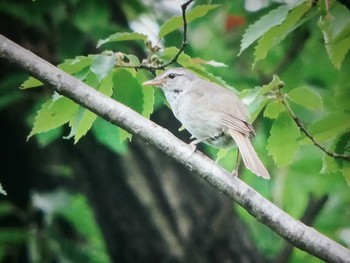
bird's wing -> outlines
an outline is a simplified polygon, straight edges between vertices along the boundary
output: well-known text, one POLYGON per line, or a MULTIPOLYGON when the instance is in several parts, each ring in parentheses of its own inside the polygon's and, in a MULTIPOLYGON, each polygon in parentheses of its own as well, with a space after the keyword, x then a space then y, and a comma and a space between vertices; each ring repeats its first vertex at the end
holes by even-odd
POLYGON ((247 123, 248 116, 248 112, 246 107, 243 103, 238 96, 231 91, 216 84, 206 81, 201 80, 200 83, 196 83, 196 87, 202 87, 191 91, 197 94, 194 96, 198 97, 197 101, 202 104, 204 104, 213 112, 218 112, 217 116, 221 119, 219 121, 224 128, 232 129, 241 133, 248 136, 250 135, 254 135, 254 130, 251 124, 247 123))
POLYGON ((232 115, 226 114, 222 114, 221 118, 223 127, 230 128, 228 129, 233 129, 249 137, 250 136, 255 134, 254 128, 253 128, 251 124, 246 121, 240 119, 232 115))

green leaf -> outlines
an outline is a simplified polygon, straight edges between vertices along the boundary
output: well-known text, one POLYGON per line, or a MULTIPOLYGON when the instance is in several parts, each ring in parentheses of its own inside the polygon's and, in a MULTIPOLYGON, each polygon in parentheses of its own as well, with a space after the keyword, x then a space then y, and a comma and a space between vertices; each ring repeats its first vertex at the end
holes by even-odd
POLYGON ((337 160, 335 158, 331 157, 326 154, 323 155, 322 163, 322 167, 321 172, 322 174, 333 173, 339 171, 339 166, 337 160))
POLYGON ((308 87, 301 87, 293 89, 291 92, 288 93, 288 98, 292 100, 293 102, 311 110, 322 109, 323 107, 323 102, 322 98, 317 92, 312 89, 308 87))
POLYGON ((335 2, 330 11, 330 13, 320 19, 318 25, 323 32, 326 49, 329 57, 331 61, 336 68, 340 69, 343 61, 350 48, 350 21, 349 10, 343 5, 335 2))
POLYGON ((310 2, 306 1, 289 12, 285 21, 281 24, 270 29, 259 39, 258 43, 255 48, 254 57, 255 55, 254 65, 260 60, 265 58, 267 54, 272 48, 283 40, 284 40, 286 36, 296 28, 309 19, 311 16, 306 17, 302 19, 306 13, 311 7, 310 2))
POLYGON ((110 71, 110 72, 107 77, 104 78, 101 82, 98 88, 99 91, 103 94, 109 97, 111 97, 113 93, 113 83, 114 71, 110 71))
POLYGON ((267 148, 268 152, 273 158, 278 167, 283 167, 292 163, 293 159, 299 148, 298 139, 300 137, 300 133, 299 129, 287 113, 282 113, 273 124, 271 130, 271 134, 268 140, 267 148))
POLYGON ((112 35, 111 34, 108 38, 101 40, 98 41, 97 48, 98 48, 102 45, 106 44, 106 43, 122 41, 139 40, 147 41, 147 36, 143 34, 135 32, 125 32, 123 33, 116 33, 112 35))
MULTIPOLYGON (((163 38, 164 37, 170 33, 178 29, 179 28, 183 27, 183 20, 182 16, 174 16, 163 24, 160 29, 159 34, 158 33, 159 38, 163 38)), ((186 16, 186 20, 188 23, 205 15, 211 10, 212 10, 218 7, 220 5, 198 5, 188 12, 187 12, 186 16)))
POLYGON ((103 54, 101 54, 97 56, 96 57, 92 63, 90 70, 95 74, 99 82, 109 74, 109 73, 114 67, 116 63, 116 58, 113 52, 106 52, 103 54))
POLYGON ((262 17, 257 21, 253 24, 249 26, 245 32, 241 41, 241 46, 240 51, 238 55, 239 55, 253 43, 269 30, 273 27, 281 24, 285 19, 288 13, 291 8, 291 6, 287 5, 281 5, 281 6, 271 11, 266 15, 262 17))
POLYGON ((74 136, 74 143, 76 144, 91 128, 93 124, 97 117, 98 116, 94 113, 88 110, 81 107, 80 110, 73 120, 72 118, 70 123, 71 129, 71 133, 65 138, 67 139, 72 138, 70 137, 74 136))
MULTIPOLYGON (((350 88, 344 85, 338 85, 336 88, 335 92, 335 96, 333 98, 333 102, 336 106, 336 108, 340 111, 350 112, 350 105, 349 101, 350 95, 350 88)), ((344 73, 346 74, 345 71, 344 73)))
MULTIPOLYGON (((154 94, 154 88, 150 87, 144 87, 142 88, 143 96, 143 109, 142 114, 144 117, 149 119, 154 109, 154 99, 155 101, 154 94)), ((148 79, 145 75, 145 71, 139 71, 136 73, 136 77, 139 83, 142 83, 148 79)))
POLYGON ((350 185, 350 165, 348 163, 344 163, 344 167, 342 169, 342 173, 344 178, 348 185, 349 187, 350 185))
POLYGON ((78 110, 79 106, 71 100, 62 96, 57 99, 53 98, 44 103, 41 108, 36 115, 34 125, 28 137, 28 140, 32 136, 38 133, 45 132, 58 127, 70 121, 78 110))
MULTIPOLYGON (((113 78, 114 86, 115 90, 114 91, 113 98, 141 114, 142 114, 143 110, 143 94, 142 87, 135 77, 131 74, 129 70, 121 68, 118 68, 115 73, 113 78)), ((121 129, 120 136, 121 140, 125 140, 127 138, 131 139, 131 135, 127 132, 121 129)))
POLYGON ((79 72, 85 68, 89 67, 95 57, 95 55, 90 55, 88 56, 79 56, 74 59, 68 59, 66 60, 62 63, 57 66, 60 69, 71 75, 72 75, 79 72))
POLYGON ((261 88, 259 87, 255 87, 257 88, 243 90, 241 93, 243 102, 247 105, 250 113, 250 117, 249 119, 251 123, 254 122, 257 117, 266 105, 268 103, 268 99, 264 96, 261 96, 260 93, 261 88))
POLYGON ((264 112, 264 117, 267 117, 271 119, 276 119, 280 114, 281 113, 285 111, 285 109, 282 103, 278 101, 272 101, 267 104, 267 105, 264 112))
POLYGON ((97 118, 97 119, 94 124, 92 129, 94 133, 94 134, 99 142, 107 147, 111 150, 119 154, 125 153, 127 150, 127 145, 124 140, 120 137, 120 133, 124 131, 120 128, 112 124, 101 118, 97 118))
POLYGON ((35 78, 31 77, 28 78, 28 79, 21 84, 20 89, 25 89, 37 87, 44 85, 42 82, 35 78))
POLYGON ((135 77, 126 69, 118 68, 114 74, 113 78, 114 86, 115 90, 114 91, 113 98, 141 114, 143 110, 143 96, 142 87, 135 77))
POLYGON ((273 78, 270 83, 263 85, 261 89, 260 90, 260 95, 264 95, 273 90, 280 89, 278 88, 284 87, 285 84, 284 83, 277 75, 273 75, 273 78))
POLYGON ((315 139, 321 142, 336 138, 337 137, 347 131, 350 130, 350 115, 342 112, 333 112, 328 115, 322 119, 315 122, 309 126, 309 131, 313 136, 315 139))
POLYGON ((343 61, 350 48, 350 36, 346 38, 339 41, 335 43, 326 44, 326 46, 327 52, 331 61, 337 69, 340 69, 343 61))
MULTIPOLYGON (((87 109, 80 107, 78 112, 74 118, 70 122, 71 131, 69 135, 64 138, 68 139, 74 136, 74 142, 75 144, 90 130, 96 119, 97 115, 87 109)), ((99 86, 97 81, 93 74, 90 74, 87 80, 87 84, 96 88, 98 85, 98 90, 102 93, 110 97, 113 93, 113 80, 114 72, 111 70, 107 77, 104 78, 99 86)))

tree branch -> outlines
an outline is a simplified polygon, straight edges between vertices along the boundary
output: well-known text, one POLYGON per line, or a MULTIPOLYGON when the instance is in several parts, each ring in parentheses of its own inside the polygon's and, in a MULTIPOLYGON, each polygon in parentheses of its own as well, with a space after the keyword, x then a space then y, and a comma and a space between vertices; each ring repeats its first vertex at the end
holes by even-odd
POLYGON ((158 148, 196 174, 207 181, 217 189, 233 199, 257 219, 298 248, 328 262, 350 262, 350 251, 344 247, 313 229, 294 219, 262 196, 239 179, 231 176, 206 156, 198 152, 192 153, 191 147, 178 139, 165 129, 146 119, 129 108, 117 102, 62 71, 1 35, 0 36, 0 57, 19 66, 45 83, 51 85, 55 91, 69 98, 110 122, 121 127, 146 142, 158 148))
MULTIPOLYGON (((300 220, 303 223, 309 226, 312 225, 317 216, 320 212, 326 203, 328 199, 328 195, 324 195, 321 197, 317 197, 311 194, 309 196, 309 200, 302 217, 300 220)), ((292 255, 293 247, 290 243, 286 243, 281 250, 280 254, 271 262, 280 263, 289 262, 290 256, 292 255)))

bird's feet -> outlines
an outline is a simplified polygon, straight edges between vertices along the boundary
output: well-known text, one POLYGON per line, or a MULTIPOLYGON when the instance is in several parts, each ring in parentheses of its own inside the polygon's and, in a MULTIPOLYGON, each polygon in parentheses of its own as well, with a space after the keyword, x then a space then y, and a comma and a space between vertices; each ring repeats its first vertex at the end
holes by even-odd
POLYGON ((198 142, 197 141, 199 140, 196 140, 192 141, 190 144, 189 142, 189 146, 190 146, 192 150, 192 154, 196 151, 198 142))
POLYGON ((231 176, 237 177, 238 179, 238 170, 236 169, 234 169, 231 174, 231 176))

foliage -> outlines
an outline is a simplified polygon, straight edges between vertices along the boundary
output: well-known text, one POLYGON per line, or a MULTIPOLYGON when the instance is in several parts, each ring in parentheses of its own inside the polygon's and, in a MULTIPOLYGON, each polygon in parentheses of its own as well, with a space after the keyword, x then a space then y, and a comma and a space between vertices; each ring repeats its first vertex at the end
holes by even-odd
MULTIPOLYGON (((229 88, 235 84, 251 113, 251 120, 259 126, 254 143, 258 151, 274 178, 270 186, 245 175, 250 174, 246 170, 242 176, 253 186, 257 188, 295 217, 300 217, 304 211, 309 192, 318 196, 329 194, 332 200, 339 200, 328 205, 316 225, 333 238, 349 245, 349 239, 342 239, 339 233, 350 228, 347 222, 349 211, 337 213, 350 204, 350 199, 343 180, 350 184, 350 169, 349 161, 333 158, 314 146, 313 142, 307 138, 291 114, 295 114, 313 138, 331 152, 349 155, 350 113, 349 102, 349 78, 350 62, 347 54, 350 47, 350 18, 348 9, 336 1, 313 1, 305 0, 290 4, 272 5, 257 13, 242 11, 249 23, 245 31, 231 32, 216 28, 216 23, 205 23, 205 19, 223 19, 232 9, 237 10, 237 3, 227 3, 228 11, 225 6, 211 5, 196 5, 186 15, 191 30, 188 34, 190 47, 179 55, 177 62, 180 66, 187 68, 206 78, 229 88), (296 38, 303 30, 308 32, 308 38, 296 38), (240 41, 240 50, 232 52, 231 45, 237 45, 240 41), (247 64, 251 64, 254 71, 247 70, 247 64), (339 222, 329 227, 329 222, 339 222), (221 63, 212 63, 213 59, 221 63), (325 43, 319 42, 322 37, 325 43), (214 66, 229 66, 224 68, 214 66)), ((97 5, 99 9, 96 19, 85 19, 95 5, 86 3, 72 22, 80 31, 91 35, 97 47, 109 49, 97 54, 81 55, 68 59, 71 51, 63 45, 60 53, 65 59, 59 68, 72 75, 104 94, 128 106, 146 118, 150 118, 160 94, 141 84, 152 76, 149 71, 160 73, 164 62, 169 61, 179 52, 178 30, 184 25, 181 15, 162 22, 158 34, 159 39, 163 39, 166 47, 162 49, 152 45, 144 33, 126 32, 112 25, 102 29, 107 23, 109 16, 105 4, 97 5), (146 55, 143 59, 131 45, 139 46, 146 55)), ((52 133, 67 124, 71 132, 63 138, 73 138, 76 144, 90 129, 99 142, 118 154, 126 153, 131 135, 122 129, 114 126, 68 99, 57 94, 52 94, 37 112, 29 137, 52 133)), ((278 253, 279 246, 273 247, 276 237, 263 227, 256 225, 243 210, 239 212, 252 228, 253 235, 266 255, 278 253), (265 236, 266 240, 258 237, 265 236)), ((232 169, 233 151, 207 150, 223 167, 232 169)), ((40 81, 30 76, 20 87, 27 91, 43 86, 40 81)), ((42 16, 31 18, 19 6, 8 5, 22 11, 21 19, 39 26, 42 16)), ((78 226, 77 219, 67 211, 60 212, 82 235, 84 226, 78 226)), ((301 259, 310 262, 299 250, 293 257, 294 263, 301 259)), ((82 45, 84 38, 80 34, 75 42, 77 46, 82 45)), ((66 16, 52 15, 56 24, 66 16)), ((28 237, 19 234, 17 242, 21 242, 28 237)), ((74 36, 74 32, 70 32, 68 38, 74 36)), ((84 204, 82 210, 89 208, 84 204)), ((96 232, 86 234, 94 236, 96 232)))

